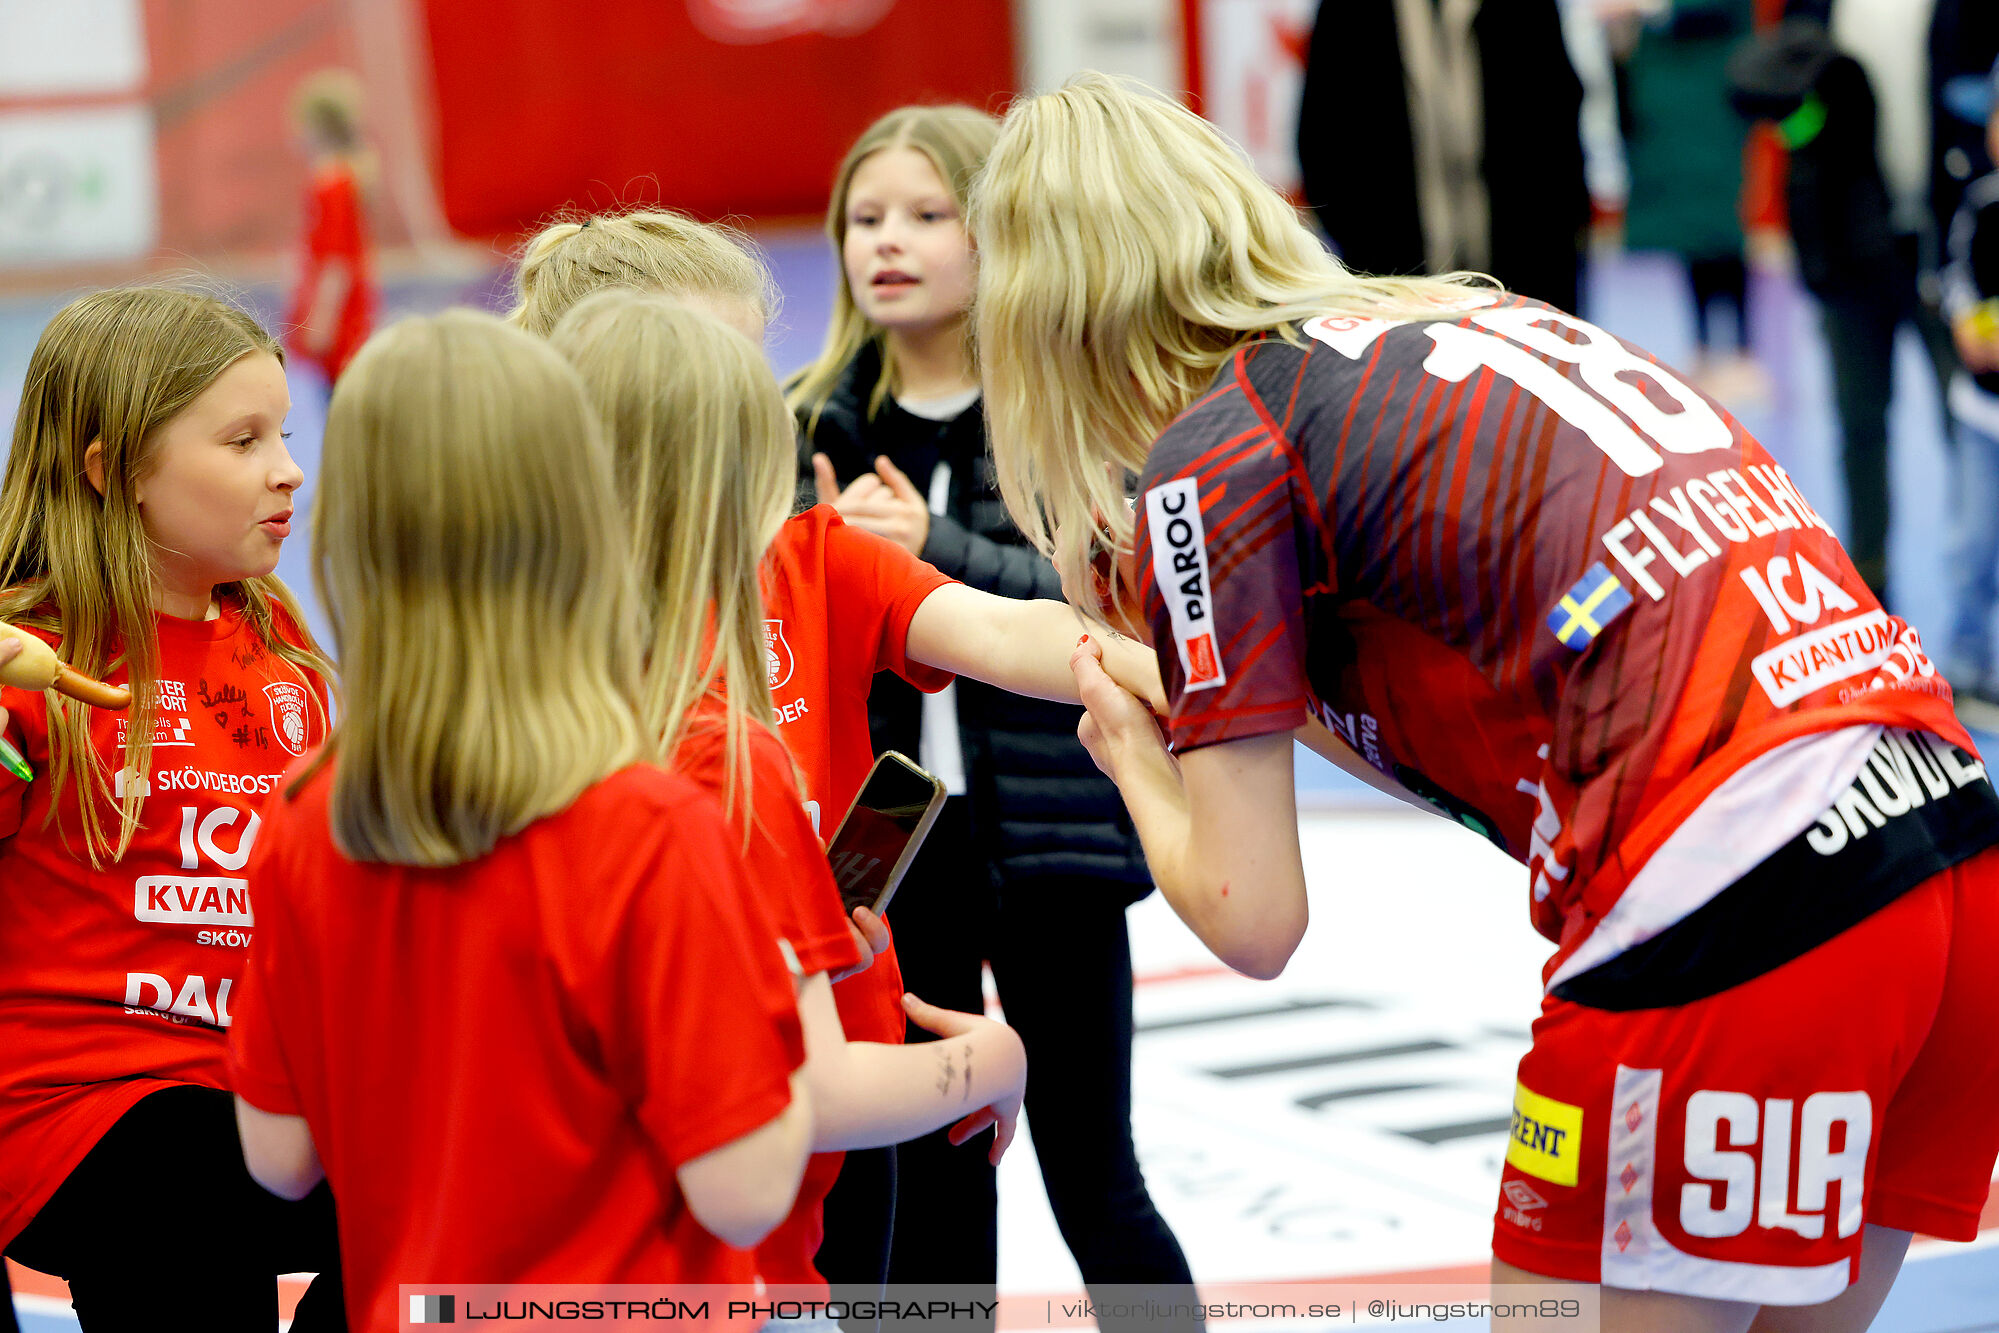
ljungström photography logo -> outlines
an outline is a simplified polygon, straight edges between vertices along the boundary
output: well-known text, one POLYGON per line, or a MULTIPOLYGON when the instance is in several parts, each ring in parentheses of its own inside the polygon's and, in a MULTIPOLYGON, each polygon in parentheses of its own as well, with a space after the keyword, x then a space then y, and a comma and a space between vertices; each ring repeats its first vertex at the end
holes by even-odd
POLYGON ((448 1324, 456 1322, 455 1299, 454 1295, 410 1295, 409 1322, 419 1324, 448 1324))

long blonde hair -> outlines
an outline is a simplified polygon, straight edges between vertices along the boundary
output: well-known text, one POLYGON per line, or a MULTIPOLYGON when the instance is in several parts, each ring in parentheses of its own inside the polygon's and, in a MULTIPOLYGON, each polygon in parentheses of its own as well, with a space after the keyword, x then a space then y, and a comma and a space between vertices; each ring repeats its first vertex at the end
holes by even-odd
POLYGON ((731 814, 740 793, 749 812, 749 770, 741 763, 745 721, 775 730, 758 571, 765 551, 788 512, 794 465, 792 421, 760 349, 718 321, 666 298, 627 290, 608 290, 589 297, 568 312, 551 336, 551 344, 575 365, 608 433, 635 540, 636 564, 648 644, 648 665, 641 712, 649 734, 659 736, 662 758, 672 758, 702 697, 719 691, 726 706, 725 792, 731 814))
POLYGON ((787 382, 787 401, 794 411, 806 418, 809 431, 855 357, 872 342, 880 350, 882 369, 866 407, 873 416, 899 382, 897 369, 883 329, 859 310, 844 275, 844 250, 849 196, 854 175, 865 158, 885 149, 908 148, 924 155, 951 192, 962 214, 968 209, 970 186, 1000 134, 1000 120, 984 112, 965 105, 903 106, 879 118, 853 143, 837 172, 823 227, 843 273, 834 294, 833 309, 820 356, 787 382))
MULTIPOLYGON (((83 673, 101 677, 123 661, 134 697, 123 768, 141 778, 150 771, 159 663, 155 618, 155 564, 137 501, 138 487, 154 466, 159 429, 196 401, 231 366, 249 354, 283 358, 280 346, 251 316, 211 296, 155 286, 94 292, 65 306, 46 326, 30 359, 0 495, 0 619, 53 632, 65 659, 83 673), (92 444, 101 444, 103 492, 90 483, 86 456, 92 444)), ((73 789, 81 815, 85 852, 93 867, 121 860, 137 830, 147 784, 132 781, 118 794, 107 759, 90 745, 90 709, 49 692, 51 782, 73 789), (118 812, 115 836, 105 828, 102 805, 118 812)), ((311 690, 313 676, 331 686, 333 667, 312 641, 297 603, 274 575, 218 586, 215 596, 240 603, 246 624, 311 690), (277 631, 275 608, 283 608, 297 643, 277 631)))
POLYGON ((559 221, 544 228, 524 245, 514 275, 515 305, 505 318, 532 334, 546 338, 570 307, 591 293, 613 285, 669 294, 709 294, 746 303, 768 322, 777 309, 777 286, 747 237, 723 225, 702 223, 675 211, 642 209, 559 221))
POLYGON ((548 345, 485 314, 454 311, 400 322, 369 340, 342 378, 330 406, 313 525, 314 569, 347 679, 346 709, 333 734, 339 757, 331 797, 331 833, 344 854, 358 861, 441 867, 475 859, 535 820, 563 809, 594 782, 654 752, 639 722, 640 651, 626 533, 596 421, 575 373, 548 345))
MULTIPOLYGON (((1129 550, 1134 529, 1123 481, 1142 467, 1155 437, 1206 389, 1219 367, 1244 343, 1273 332, 1294 342, 1301 322, 1326 313, 1409 319, 1467 305, 1497 285, 1481 275, 1456 273, 1434 278, 1372 278, 1351 273, 1319 243, 1286 200, 1256 176, 1240 151, 1200 117, 1143 85, 1090 72, 1051 93, 1016 103, 973 191, 970 220, 981 254, 975 328, 984 372, 987 418, 1000 489, 1017 524, 1097 616, 1108 609, 1090 567, 1097 552, 1129 550)), ((1123 585, 1114 580, 1108 608, 1123 615, 1123 585)))

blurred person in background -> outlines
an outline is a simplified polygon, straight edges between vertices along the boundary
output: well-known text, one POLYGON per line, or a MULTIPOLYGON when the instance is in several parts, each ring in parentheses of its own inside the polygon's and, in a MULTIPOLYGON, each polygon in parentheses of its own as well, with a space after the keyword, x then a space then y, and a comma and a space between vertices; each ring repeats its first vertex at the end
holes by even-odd
POLYGON ((1983 120, 1976 116, 1977 105, 1994 61, 1999 59, 1999 5, 1989 0, 1936 0, 1929 35, 1929 80, 1932 99, 1930 173, 1932 210, 1939 237, 1947 237, 1966 186, 1973 179, 1994 169, 1983 120))
MULTIPOLYGON (((895 901, 900 958, 908 988, 948 1008, 983 1009, 982 970, 989 961, 1003 1007, 1028 1050, 1034 1148, 1058 1227, 1086 1283, 1191 1284, 1192 1276, 1176 1238, 1151 1201, 1130 1135, 1132 976, 1125 910, 1152 887, 1137 840, 1116 793, 1075 738, 1078 708, 1014 695, 969 679, 929 696, 900 681, 880 676, 868 699, 873 746, 916 755, 953 793, 895 901), (1047 964, 1049 922, 1060 920, 1061 964, 1047 964)), ((967 188, 997 136, 998 121, 970 107, 904 107, 880 119, 856 141, 837 174, 826 225, 844 273, 822 355, 791 382, 789 398, 813 452, 808 466, 819 496, 852 524, 888 538, 964 584, 1010 599, 1062 598, 1060 578, 1009 519, 988 458, 979 376, 966 332, 977 262, 963 222, 967 188)), ((995 1284, 997 1272, 997 1177, 983 1155, 957 1152, 940 1133, 899 1147, 891 1281, 995 1284)), ((828 1202, 829 1244, 837 1234, 838 1189, 828 1202)), ((910 1041, 933 1039, 912 1024, 910 1041)))
POLYGON ((1306 61, 1297 140, 1304 195, 1323 231, 1352 270, 1378 274, 1440 274, 1462 269, 1490 273, 1513 291, 1568 309, 1578 308, 1580 254, 1590 212, 1579 118, 1584 93, 1568 54, 1556 0, 1321 0, 1306 61))
POLYGON ((1937 248, 1929 205, 1927 42, 1934 0, 1790 0, 1784 21, 1743 48, 1729 70, 1738 109, 1776 122, 1790 154, 1788 205, 1802 282, 1821 303, 1840 429, 1848 508, 1843 542, 1870 589, 1886 603, 1889 591, 1887 539, 1891 517, 1888 424, 1896 334, 1906 324, 1921 335, 1941 396, 1954 363, 1948 331, 1923 283, 1933 287, 1937 248))
POLYGON ((1616 237, 1628 204, 1629 185, 1615 63, 1608 32, 1610 14, 1618 11, 1625 0, 1561 0, 1562 29, 1568 53, 1583 90, 1580 118, 1581 138, 1591 215, 1592 239, 1616 237))
POLYGON ((1729 105, 1726 63, 1733 48, 1752 28, 1751 0, 1671 0, 1647 13, 1633 6, 1613 25, 1614 42, 1622 53, 1620 86, 1630 187, 1624 239, 1627 249, 1670 251, 1684 263, 1691 296, 1696 340, 1695 383, 1730 404, 1761 399, 1769 386, 1749 349, 1748 280, 1740 205, 1746 123, 1729 105), (1727 306, 1733 335, 1724 349, 1715 326, 1716 308, 1727 306))
MULTIPOLYGON (((1969 182, 1948 233, 1942 299, 1962 365, 1950 387, 1950 405, 1958 426, 1951 489, 1952 537, 1949 554, 1954 597, 1951 630, 1940 664, 1955 689, 1960 716, 1973 726, 1999 732, 1999 678, 1995 678, 1991 650, 1994 606, 1999 602, 1999 438, 1999 171, 1992 171, 1969 182)), ((1964 121, 1984 126, 1990 162, 1999 159, 1999 63, 1981 80, 1960 78, 1945 86, 1944 95, 1964 121)))
POLYGON ((370 334, 379 302, 364 200, 376 168, 362 137, 362 97, 360 81, 346 70, 324 70, 302 82, 292 106, 296 132, 312 168, 305 204, 305 233, 299 278, 286 312, 287 345, 295 358, 314 365, 331 385, 370 334))

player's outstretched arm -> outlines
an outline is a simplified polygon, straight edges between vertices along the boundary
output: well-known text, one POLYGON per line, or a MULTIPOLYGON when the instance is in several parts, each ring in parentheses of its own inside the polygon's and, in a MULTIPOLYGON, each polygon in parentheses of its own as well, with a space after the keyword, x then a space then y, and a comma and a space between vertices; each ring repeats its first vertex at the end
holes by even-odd
POLYGON ((1375 768, 1322 723, 1315 718, 1292 733, 1297 742, 1350 775, 1379 791, 1434 817, 1438 812, 1436 808, 1375 768))
POLYGON ((790 1075, 790 1101, 784 1111, 758 1127, 679 1166, 674 1176, 695 1219, 711 1234, 737 1248, 753 1247, 790 1214, 811 1148, 814 1116, 806 1073, 802 1069, 790 1075))
MULTIPOLYGON (((1080 634, 1092 629, 1069 604, 1048 599, 1017 600, 1000 597, 958 584, 941 585, 922 602, 909 622, 907 652, 917 661, 1026 696, 1073 703, 1081 701, 1068 660, 1080 634)), ((1115 681, 1163 711, 1165 701, 1154 652, 1142 643, 1096 631, 1102 642, 1103 664, 1115 681)))
POLYGON ((993 1123, 1001 1129, 989 1158, 996 1163, 1012 1138, 1024 1091, 1027 1062, 1022 1042, 1009 1026, 981 1016, 936 1008, 906 995, 904 1009, 915 1022, 945 1039, 908 1046, 846 1041, 826 976, 822 973, 805 980, 799 999, 815 1113, 815 1151, 844 1151, 899 1143, 951 1124, 960 1126, 952 1141, 960 1142, 993 1123))
POLYGON ((1141 839, 1156 884, 1176 913, 1219 959, 1238 971, 1263 980, 1278 976, 1302 939, 1308 919, 1302 856, 1298 839, 1292 733, 1283 732, 1207 746, 1177 758, 1170 753, 1148 707, 1109 677, 1097 659, 1092 642, 1075 650, 1074 668, 1087 712, 1078 733, 1101 769, 1118 785, 1141 839))

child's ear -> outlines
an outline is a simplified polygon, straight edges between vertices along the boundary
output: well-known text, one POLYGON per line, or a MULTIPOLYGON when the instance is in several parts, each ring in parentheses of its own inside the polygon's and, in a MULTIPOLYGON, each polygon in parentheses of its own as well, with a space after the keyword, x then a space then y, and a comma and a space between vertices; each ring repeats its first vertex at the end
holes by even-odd
POLYGON ((101 439, 95 440, 88 446, 84 458, 84 465, 86 476, 94 490, 102 497, 105 489, 105 476, 104 449, 101 439))

